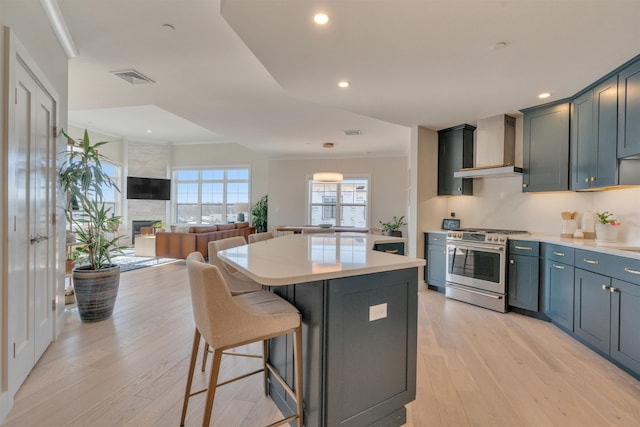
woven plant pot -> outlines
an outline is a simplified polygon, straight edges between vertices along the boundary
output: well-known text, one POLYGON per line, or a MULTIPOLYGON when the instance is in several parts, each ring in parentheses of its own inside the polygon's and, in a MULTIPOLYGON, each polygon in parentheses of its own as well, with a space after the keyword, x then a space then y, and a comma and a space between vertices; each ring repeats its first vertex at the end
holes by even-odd
POLYGON ((77 267, 73 270, 73 283, 77 305, 81 321, 88 323, 101 321, 111 317, 114 307, 119 287, 120 271, 120 266, 113 266, 99 270, 92 270, 85 266, 77 267))

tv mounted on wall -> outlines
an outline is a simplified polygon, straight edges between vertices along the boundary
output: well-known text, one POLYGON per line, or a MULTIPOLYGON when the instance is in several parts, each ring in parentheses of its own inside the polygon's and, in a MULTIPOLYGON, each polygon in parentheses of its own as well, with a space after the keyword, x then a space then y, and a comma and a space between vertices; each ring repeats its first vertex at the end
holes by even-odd
POLYGON ((129 176, 127 179, 127 199, 165 200, 170 200, 171 188, 171 180, 169 179, 146 178, 129 176))

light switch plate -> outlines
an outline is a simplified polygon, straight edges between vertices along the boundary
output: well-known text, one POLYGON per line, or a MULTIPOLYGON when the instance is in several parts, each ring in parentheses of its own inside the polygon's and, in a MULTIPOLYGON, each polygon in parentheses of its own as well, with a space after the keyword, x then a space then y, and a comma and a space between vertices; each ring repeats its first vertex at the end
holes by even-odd
POLYGON ((369 307, 369 321, 373 321, 385 318, 387 317, 387 303, 383 303, 383 304, 374 305, 369 307))

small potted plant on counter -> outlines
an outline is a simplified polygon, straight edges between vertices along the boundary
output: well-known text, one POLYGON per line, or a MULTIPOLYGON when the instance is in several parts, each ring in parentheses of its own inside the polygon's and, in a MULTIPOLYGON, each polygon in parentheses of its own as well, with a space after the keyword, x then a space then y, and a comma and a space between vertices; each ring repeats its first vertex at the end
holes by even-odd
POLYGON ((621 222, 613 218, 613 214, 607 211, 600 213, 596 213, 598 220, 595 227, 596 231, 596 242, 602 242, 613 243, 617 241, 618 230, 618 226, 620 226, 621 222))
POLYGON ((392 221, 388 222, 379 221, 381 225, 381 227, 383 234, 389 236, 402 237, 402 233, 399 228, 408 224, 404 220, 406 216, 402 216, 398 218, 394 215, 392 221))

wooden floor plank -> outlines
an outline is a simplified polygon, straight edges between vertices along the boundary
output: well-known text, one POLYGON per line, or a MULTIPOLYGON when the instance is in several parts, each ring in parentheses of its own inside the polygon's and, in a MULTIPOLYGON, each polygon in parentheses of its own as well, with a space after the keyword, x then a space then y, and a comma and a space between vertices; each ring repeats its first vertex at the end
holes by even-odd
MULTIPOLYGON (((417 399, 408 406, 407 427, 456 426, 636 426, 640 424, 640 382, 601 357, 551 324, 514 313, 501 314, 445 298, 442 294, 424 290, 419 293, 418 320, 417 399)), ((184 261, 123 273, 114 318, 95 324, 81 324, 75 311, 71 312, 68 324, 57 341, 50 346, 16 395, 13 407, 2 427, 42 426, 178 426, 194 328, 184 261)), ((260 374, 220 388, 214 406, 212 426, 252 426, 266 424, 282 417, 271 399, 264 396, 260 374)), ((259 360, 224 356, 220 378, 228 378, 259 366, 259 360)), ((199 426, 202 421, 204 394, 190 399, 186 426, 199 426)), ((203 387, 209 374, 197 370, 193 388, 203 387)), ((255 345, 245 350, 259 353, 261 346, 255 345)))

